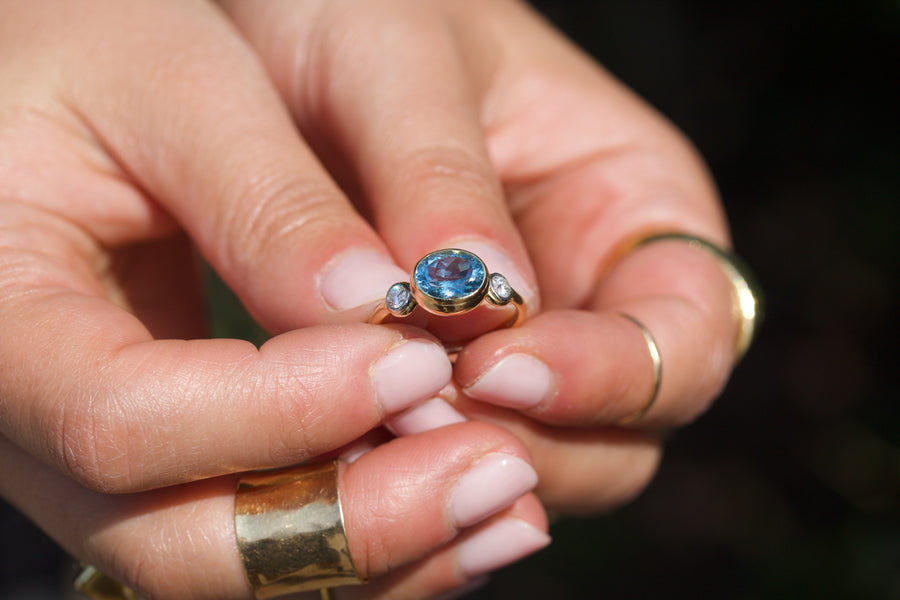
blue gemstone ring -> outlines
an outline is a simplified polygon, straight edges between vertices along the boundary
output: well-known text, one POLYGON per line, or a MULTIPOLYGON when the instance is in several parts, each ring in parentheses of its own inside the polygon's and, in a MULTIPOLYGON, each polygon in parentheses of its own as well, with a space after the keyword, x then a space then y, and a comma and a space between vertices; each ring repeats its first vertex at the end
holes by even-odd
POLYGON ((450 315, 466 313, 483 304, 498 307, 513 305, 515 312, 507 325, 511 327, 518 325, 524 318, 523 300, 510 284, 506 277, 499 273, 489 273, 483 261, 473 253, 460 249, 443 249, 428 254, 418 261, 414 268, 409 282, 399 282, 392 285, 388 290, 383 304, 377 310, 369 322, 380 323, 390 316, 401 318, 410 315, 417 306, 433 314, 450 315))

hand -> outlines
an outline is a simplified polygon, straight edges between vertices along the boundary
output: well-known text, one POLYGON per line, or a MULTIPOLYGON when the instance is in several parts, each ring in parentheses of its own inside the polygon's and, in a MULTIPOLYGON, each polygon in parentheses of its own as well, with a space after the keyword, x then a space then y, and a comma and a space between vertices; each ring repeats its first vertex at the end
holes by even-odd
MULTIPOLYGON (((345 282, 334 279, 335 265, 368 263, 367 274, 391 282, 398 272, 379 237, 354 210, 299 135, 256 59, 217 8, 201 2, 5 2, 0 10, 0 222, 0 492, 75 555, 152 597, 235 597, 249 594, 236 558, 230 508, 236 471, 290 464, 339 450, 395 413, 433 395, 450 381, 451 367, 441 346, 418 330, 347 323, 295 329, 313 322, 355 320, 354 310, 341 311, 327 300, 345 282), (206 340, 194 256, 196 246, 272 330, 284 331, 259 349, 236 340, 206 340)), ((503 509, 529 532, 523 553, 546 543, 544 515, 532 497, 513 502, 531 486, 526 481, 458 522, 453 516, 453 488, 468 468, 490 454, 514 455, 527 476, 526 452, 507 432, 483 425, 465 424, 438 433, 389 443, 344 470, 342 480, 351 546, 363 574, 376 578, 365 593, 432 594, 460 584, 480 569, 463 567, 464 539, 455 536, 503 509), (396 510, 405 517, 396 522, 383 518, 396 510), (410 522, 421 536, 407 535, 410 522)), ((338 297, 350 309, 353 288, 338 297)))
MULTIPOLYGON (((367 586, 342 589, 340 598, 430 597, 465 584, 548 544, 544 511, 532 493, 519 497, 536 478, 527 463, 524 448, 511 436, 485 424, 469 423, 395 440, 377 447, 351 464, 340 464, 339 485, 347 537, 354 564, 361 578, 372 578, 367 586)), ((226 476, 138 493, 110 495, 88 489, 0 438, 0 493, 46 530, 68 551, 126 583, 143 598, 252 598, 236 545, 234 515, 236 476, 226 476)))
POLYGON ((737 327, 730 284, 713 258, 679 243, 658 243, 626 251, 639 238, 657 232, 686 232, 727 247, 729 235, 714 187, 696 153, 673 127, 517 1, 370 0, 350 2, 221 2, 258 53, 302 132, 364 213, 407 273, 420 256, 439 247, 464 247, 484 258, 490 270, 505 273, 525 298, 532 316, 520 329, 491 332, 472 342, 459 356, 454 377, 464 393, 444 392, 469 415, 503 424, 529 445, 540 474, 539 496, 552 509, 568 512, 603 510, 626 500, 642 489, 654 472, 660 456, 659 431, 686 423, 704 410, 724 384, 733 361, 737 327), (647 415, 625 427, 619 425, 646 406, 654 386, 653 366, 642 331, 623 312, 647 326, 660 350, 664 374, 657 399, 647 415))

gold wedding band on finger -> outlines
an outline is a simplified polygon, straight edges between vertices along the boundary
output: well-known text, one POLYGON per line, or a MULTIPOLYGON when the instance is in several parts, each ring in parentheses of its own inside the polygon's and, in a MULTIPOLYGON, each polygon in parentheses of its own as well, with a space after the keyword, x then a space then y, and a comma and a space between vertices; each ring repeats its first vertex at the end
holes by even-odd
POLYGON ((638 247, 661 241, 679 241, 699 250, 705 251, 715 259, 729 280, 734 290, 734 311, 739 322, 739 328, 735 346, 735 362, 739 361, 746 353, 750 346, 762 317, 762 294, 748 266, 738 257, 701 238, 682 233, 664 233, 649 236, 637 242, 634 247, 638 247))
POLYGON ((338 490, 338 474, 337 461, 243 474, 240 480, 235 500, 235 523, 239 552, 251 587, 257 600, 272 598, 303 591, 320 590, 321 598, 330 598, 329 587, 364 583, 355 569, 349 549, 338 490))
POLYGON ((659 349, 654 338, 651 333, 643 323, 628 313, 620 312, 618 314, 637 326, 643 336, 648 349, 652 364, 654 378, 651 393, 648 399, 638 410, 619 421, 619 425, 626 425, 634 422, 643 417, 655 403, 660 389, 662 374, 662 364, 659 349))
POLYGON ((499 273, 489 273, 483 261, 473 253, 460 249, 451 248, 431 252, 420 259, 414 267, 409 282, 397 282, 388 289, 384 301, 368 321, 377 325, 389 317, 402 318, 410 315, 417 306, 432 314, 445 315, 455 315, 473 311, 477 306, 502 307, 511 305, 515 311, 505 325, 512 328, 524 320, 525 314, 522 297, 514 290, 505 276, 499 273))
MULTIPOLYGON (((250 587, 258 600, 274 598, 303 591, 319 590, 322 600, 331 600, 330 587, 364 583, 354 567, 346 536, 338 488, 338 469, 337 460, 280 469, 245 473, 240 478, 235 498, 234 517, 238 549, 250 587)), ((76 591, 93 600, 141 600, 133 590, 98 571, 92 566, 85 566, 73 583, 76 591)))

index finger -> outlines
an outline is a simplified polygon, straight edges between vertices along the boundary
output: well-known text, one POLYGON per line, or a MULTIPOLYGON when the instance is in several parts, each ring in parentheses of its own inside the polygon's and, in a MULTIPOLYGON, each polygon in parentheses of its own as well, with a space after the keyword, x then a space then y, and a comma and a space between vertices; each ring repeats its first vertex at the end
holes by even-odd
POLYGON ((290 464, 346 444, 381 422, 385 416, 434 395, 450 380, 450 364, 442 347, 418 330, 357 324, 313 327, 277 336, 258 349, 249 343, 235 340, 155 340, 140 320, 103 296, 103 284, 90 276, 101 251, 67 223, 26 207, 0 204, 4 222, 11 226, 0 233, 0 320, 4 334, 0 339, 0 411, 0 431, 8 439, 90 487, 108 491, 128 491, 166 485, 252 468, 290 464))

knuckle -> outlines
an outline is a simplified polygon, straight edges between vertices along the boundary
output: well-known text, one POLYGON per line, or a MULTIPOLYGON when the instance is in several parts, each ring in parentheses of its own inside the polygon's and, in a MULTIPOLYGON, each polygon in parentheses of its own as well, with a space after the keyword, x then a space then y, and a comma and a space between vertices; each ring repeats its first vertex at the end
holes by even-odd
POLYGON ((332 223, 336 228, 340 223, 345 201, 339 193, 324 182, 312 179, 273 175, 256 179, 234 200, 232 210, 222 212, 218 228, 221 233, 218 238, 224 246, 221 254, 233 263, 241 263, 241 257, 252 256, 263 259, 276 253, 292 238, 301 237, 313 227, 326 227, 332 223))
POLYGON ((412 198, 418 198, 422 196, 439 196, 444 195, 455 200, 470 198, 480 199, 500 196, 500 188, 496 175, 487 160, 463 148, 450 145, 433 145, 415 149, 406 156, 403 162, 406 170, 396 179, 399 186, 414 190, 412 198))

